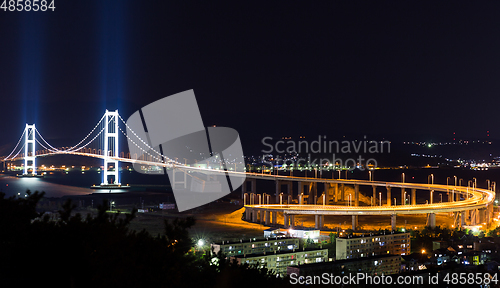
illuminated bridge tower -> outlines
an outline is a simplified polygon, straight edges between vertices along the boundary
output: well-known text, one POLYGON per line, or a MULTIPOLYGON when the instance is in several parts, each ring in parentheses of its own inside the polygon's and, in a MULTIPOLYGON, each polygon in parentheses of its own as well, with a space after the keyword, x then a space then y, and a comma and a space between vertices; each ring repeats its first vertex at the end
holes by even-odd
POLYGON ((31 175, 36 175, 35 150, 35 130, 36 132, 35 124, 31 125, 26 124, 25 131, 25 149, 24 166, 24 170, 23 175, 28 175, 28 169, 32 168, 31 169, 31 175))
POLYGON ((119 178, 119 160, 114 160, 110 157, 118 158, 118 144, 118 109, 113 112, 106 110, 105 116, 104 118, 105 122, 104 137, 104 151, 105 155, 104 159, 103 180, 101 185, 120 185, 119 178), (111 176, 114 178, 110 184, 109 177, 111 176), (110 163, 113 167, 113 169, 109 169, 110 163))

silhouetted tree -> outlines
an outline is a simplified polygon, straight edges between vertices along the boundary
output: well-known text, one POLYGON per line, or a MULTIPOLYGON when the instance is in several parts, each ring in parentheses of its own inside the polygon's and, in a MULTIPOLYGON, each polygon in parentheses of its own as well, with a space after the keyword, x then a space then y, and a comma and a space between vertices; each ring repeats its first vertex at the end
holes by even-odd
POLYGON ((201 256, 194 253, 191 249, 193 244, 187 230, 195 224, 195 219, 190 217, 164 222, 165 227, 164 234, 154 237, 144 230, 137 232, 129 229, 129 224, 135 216, 135 211, 129 214, 107 213, 108 202, 99 205, 96 217, 88 215, 84 217, 73 213, 74 206, 69 199, 59 212, 59 220, 53 221, 37 212, 36 207, 44 193, 35 192, 22 199, 5 198, 5 194, 0 193, 0 276, 2 287, 39 287, 43 286, 60 287, 234 287, 244 279, 246 282, 259 284, 268 283, 276 287, 285 286, 289 283, 275 276, 266 269, 257 269, 243 265, 238 265, 220 257, 216 266, 207 252, 201 256))

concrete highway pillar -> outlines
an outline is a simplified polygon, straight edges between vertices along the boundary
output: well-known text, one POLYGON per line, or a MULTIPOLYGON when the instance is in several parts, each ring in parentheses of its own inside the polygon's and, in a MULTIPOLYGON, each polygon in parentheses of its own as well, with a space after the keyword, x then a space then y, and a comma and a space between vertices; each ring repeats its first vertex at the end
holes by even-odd
POLYGON ((396 214, 392 214, 391 217, 391 230, 394 230, 392 231, 396 230, 396 214))
POLYGON ((287 195, 291 198, 290 202, 293 198, 292 183, 293 182, 288 182, 286 183, 287 187, 287 195))
POLYGON ((491 222, 494 216, 493 213, 493 205, 491 204, 488 205, 489 221, 491 222))
POLYGON ((464 227, 466 224, 466 220, 465 222, 466 215, 465 211, 460 211, 461 225, 460 223, 461 227, 464 227))
POLYGON ((291 195, 289 195, 287 200, 287 204, 289 205, 292 204, 293 198, 291 195))
POLYGON ((324 215, 315 215, 315 229, 319 229, 319 230, 323 229, 324 223, 324 215))
POLYGON ((251 214, 252 212, 250 208, 245 208, 245 220, 250 221, 251 219, 251 214))
POLYGON ((274 211, 276 212, 271 212, 271 216, 272 218, 271 223, 274 225, 278 224, 277 223, 277 216, 278 212, 274 211))
POLYGON ((246 194, 247 190, 247 184, 246 180, 245 180, 242 185, 242 199, 244 199, 244 195, 246 194))
POLYGON ((401 188, 401 205, 405 205, 406 204, 405 201, 406 203, 406 198, 405 193, 406 195, 405 190, 405 188, 401 188))
POLYGON ((248 197, 248 193, 244 193, 243 197, 243 201, 244 205, 248 205, 249 204, 248 197))
POLYGON ((391 188, 390 186, 386 186, 387 192, 387 206, 391 206, 391 188))
POLYGON ((471 225, 478 225, 479 221, 478 223, 479 218, 477 214, 478 210, 476 209, 472 209, 474 210, 470 210, 471 216, 471 225))
POLYGON ((290 228, 293 228, 291 229, 295 228, 295 223, 294 216, 296 215, 289 215, 290 219, 290 228))
POLYGON ((355 231, 356 231, 358 224, 358 215, 352 215, 352 230, 355 231))
POLYGON ((289 228, 289 215, 285 213, 283 213, 284 221, 284 228, 289 228))
POLYGON ((254 193, 250 193, 250 205, 255 205, 255 195, 254 193))
POLYGON ((377 202, 375 201, 379 198, 377 198, 376 186, 374 185, 372 185, 372 190, 373 194, 372 199, 372 204, 373 206, 377 206, 376 204, 377 202))
POLYGON ((324 192, 326 196, 325 195, 326 201, 322 204, 326 205, 329 205, 331 200, 333 203, 334 201, 334 195, 333 186, 331 183, 327 183, 325 182, 324 184, 325 190, 324 192))
POLYGON ((458 228, 459 226, 460 217, 460 213, 458 212, 454 212, 453 217, 454 218, 453 223, 453 228, 458 228))
POLYGON ((252 222, 257 223, 257 210, 253 209, 252 210, 252 222))
POLYGON ((433 200, 434 190, 430 190, 430 197, 429 204, 433 204, 433 200))
POLYGON ((340 199, 341 201, 345 201, 345 194, 344 183, 341 183, 340 190, 340 199))
POLYGON ((300 205, 304 204, 303 203, 303 194, 299 194, 298 199, 299 206, 300 205))
POLYGON ((334 203, 337 203, 338 201, 338 183, 331 184, 333 185, 334 193, 333 191, 334 198, 332 199, 334 203))
POLYGON ((427 217, 428 217, 427 226, 431 226, 429 227, 434 228, 436 227, 436 217, 435 213, 429 213, 427 217))
POLYGON ((354 206, 359 206, 359 184, 354 184, 354 206))
POLYGON ((279 203, 281 190, 281 185, 279 180, 276 180, 275 183, 275 203, 279 203))
POLYGON ((411 205, 416 205, 416 188, 412 188, 411 191, 411 205))
POLYGON ((486 209, 483 208, 481 209, 476 210, 478 211, 478 222, 481 223, 485 223, 483 222, 489 223, 486 220, 486 209))
POLYGON ((257 192, 256 189, 256 179, 250 179, 251 187, 251 191, 255 193, 257 192))
POLYGON ((266 210, 265 211, 265 225, 269 226, 271 222, 270 219, 270 211, 266 210))
POLYGON ((310 182, 308 186, 309 187, 308 196, 307 204, 316 204, 316 197, 315 197, 317 194, 317 186, 315 182, 310 182))

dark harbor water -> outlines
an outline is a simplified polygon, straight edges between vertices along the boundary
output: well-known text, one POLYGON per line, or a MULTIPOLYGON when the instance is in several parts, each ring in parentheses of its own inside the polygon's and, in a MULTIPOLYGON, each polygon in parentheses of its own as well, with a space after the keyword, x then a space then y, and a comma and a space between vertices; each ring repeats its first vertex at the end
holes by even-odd
MULTIPOLYGON (((55 197, 89 195, 97 192, 106 193, 108 191, 90 189, 91 185, 100 185, 102 176, 98 171, 80 171, 76 170, 67 172, 48 172, 44 178, 18 178, 12 175, 0 174, 0 190, 8 196, 18 195, 24 195, 26 190, 37 191, 44 191, 46 197, 55 197)), ((476 178, 478 188, 486 188, 489 179, 490 184, 494 181, 500 184, 500 169, 492 169, 479 171, 467 169, 446 169, 431 168, 427 169, 380 169, 372 172, 372 179, 376 181, 386 181, 401 182, 404 174, 405 182, 422 183, 428 183, 431 179, 431 173, 435 184, 454 184, 456 175, 457 183, 463 186, 467 186, 468 181, 476 178)), ((125 170, 120 173, 120 183, 129 185, 133 188, 126 190, 120 190, 112 192, 132 193, 136 194, 152 192, 171 192, 167 175, 147 175, 125 170)), ((339 179, 339 172, 325 171, 316 174, 312 171, 294 171, 292 176, 315 177, 329 179, 339 179)), ((347 172, 343 170, 340 174, 341 179, 356 179, 369 179, 368 171, 353 170, 347 172)), ((275 186, 274 181, 268 181, 258 180, 257 185, 257 193, 263 193, 274 194, 275 186)), ((284 172, 280 170, 279 175, 290 175, 290 171, 284 172)), ((368 189, 366 195, 371 195, 368 189)))

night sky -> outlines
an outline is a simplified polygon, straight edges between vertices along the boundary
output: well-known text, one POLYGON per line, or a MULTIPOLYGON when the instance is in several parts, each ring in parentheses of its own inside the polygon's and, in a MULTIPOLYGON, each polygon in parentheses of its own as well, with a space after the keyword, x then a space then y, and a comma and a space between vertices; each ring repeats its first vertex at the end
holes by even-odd
POLYGON ((36 123, 38 129, 52 145, 70 146, 82 139, 95 125, 106 109, 118 109, 124 119, 143 106, 167 96, 193 88, 205 125, 233 127, 240 132, 244 146, 259 142, 261 136, 314 135, 339 135, 351 133, 418 139, 424 141, 436 136, 451 140, 453 131, 460 138, 485 138, 488 130, 492 138, 498 138, 498 116, 500 100, 500 3, 460 1, 438 3, 417 1, 373 1, 369 2, 335 1, 320 3, 293 2, 234 4, 190 3, 183 1, 123 1, 55 0, 55 12, 12 12, 0 10, 0 154, 11 151, 27 123, 36 123))

